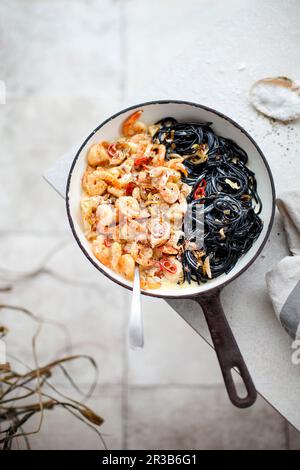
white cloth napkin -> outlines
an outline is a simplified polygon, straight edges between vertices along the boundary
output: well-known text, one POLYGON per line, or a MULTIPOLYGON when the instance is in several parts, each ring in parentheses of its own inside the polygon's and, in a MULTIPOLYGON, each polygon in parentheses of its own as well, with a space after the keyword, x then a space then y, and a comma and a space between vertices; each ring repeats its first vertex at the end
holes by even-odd
POLYGON ((282 217, 291 256, 287 256, 280 261, 276 267, 266 274, 267 288, 276 314, 282 325, 293 339, 300 339, 300 191, 289 191, 284 193, 276 201, 277 206, 282 217))

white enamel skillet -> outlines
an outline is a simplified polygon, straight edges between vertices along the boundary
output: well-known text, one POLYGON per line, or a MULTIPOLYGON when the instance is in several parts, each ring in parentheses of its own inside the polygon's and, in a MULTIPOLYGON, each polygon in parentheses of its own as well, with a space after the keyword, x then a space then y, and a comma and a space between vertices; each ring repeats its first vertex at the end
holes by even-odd
POLYGON ((242 408, 250 406, 256 401, 256 390, 223 311, 220 300, 220 292, 223 287, 242 273, 251 265, 261 252, 268 238, 274 218, 275 200, 275 193, 273 180, 269 166, 262 152, 250 135, 235 122, 221 113, 201 105, 184 101, 166 100, 142 103, 123 110, 104 121, 85 139, 75 156, 69 173, 66 192, 67 213, 73 234, 79 246, 85 255, 94 266, 113 281, 131 290, 133 284, 99 262, 92 252, 91 247, 84 235, 81 219, 80 202, 82 195, 81 180, 86 164, 86 157, 87 151, 91 144, 103 140, 113 140, 120 136, 121 123, 131 114, 138 109, 143 109, 143 121, 150 125, 167 116, 173 116, 179 121, 186 121, 213 122, 212 127, 216 134, 231 139, 247 152, 249 158, 248 165, 255 173, 258 187, 258 191, 262 201, 262 208, 261 217, 263 221, 263 229, 260 235, 249 251, 244 256, 240 258, 235 266, 228 274, 224 274, 201 285, 196 284, 179 287, 142 291, 144 295, 162 298, 191 298, 200 304, 204 313, 218 358, 229 397, 233 404, 242 408), (233 380, 232 373, 233 367, 239 372, 243 380, 247 393, 245 397, 239 396, 233 380))

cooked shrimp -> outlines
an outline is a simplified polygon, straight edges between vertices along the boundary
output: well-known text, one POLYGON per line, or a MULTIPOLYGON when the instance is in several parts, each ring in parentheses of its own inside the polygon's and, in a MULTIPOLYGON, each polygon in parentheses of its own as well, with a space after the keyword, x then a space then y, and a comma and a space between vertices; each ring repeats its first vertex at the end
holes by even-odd
POLYGON ((149 175, 152 179, 152 185, 157 188, 160 191, 164 188, 169 178, 170 174, 170 170, 162 166, 158 167, 150 168, 149 175))
POLYGON ((98 260, 106 266, 109 267, 111 266, 111 248, 105 245, 103 236, 100 235, 93 241, 92 246, 94 255, 96 256, 98 260))
POLYGON ((118 272, 127 279, 132 281, 134 279, 135 261, 133 257, 129 254, 124 254, 119 258, 118 267, 118 272))
POLYGON ((153 248, 159 246, 163 244, 169 239, 171 230, 170 224, 168 222, 159 220, 160 219, 151 219, 148 226, 150 234, 150 241, 151 245, 153 248))
POLYGON ((174 183, 178 182, 181 178, 181 176, 180 172, 173 169, 170 169, 163 166, 158 166, 160 167, 152 167, 149 172, 149 176, 153 179, 152 180, 153 185, 158 187, 159 191, 163 190, 165 187, 168 181, 174 183))
POLYGON ((83 177, 82 184, 83 188, 88 195, 91 196, 103 195, 107 188, 107 184, 99 177, 98 170, 94 171, 89 173, 83 177))
POLYGON ((159 166, 163 165, 165 161, 166 149, 164 145, 160 144, 156 146, 155 145, 154 150, 155 154, 153 158, 152 163, 155 166, 159 166))
POLYGON ((186 199, 186 195, 185 197, 184 193, 181 193, 179 197, 179 210, 181 210, 183 214, 185 214, 187 210, 188 206, 186 199))
POLYGON ((135 220, 130 220, 132 221, 127 221, 123 224, 120 227, 119 231, 120 239, 123 240, 135 241, 138 240, 146 240, 147 238, 147 231, 146 224, 144 223, 140 223, 135 220))
POLYGON ((131 241, 125 241, 127 242, 122 245, 123 252, 127 254, 130 254, 132 245, 134 243, 131 241))
POLYGON ((111 265, 112 269, 117 270, 119 261, 121 257, 122 253, 122 251, 121 244, 117 242, 113 242, 111 246, 111 265))
POLYGON ((112 184, 116 187, 120 189, 126 188, 129 182, 131 182, 132 178, 133 177, 129 174, 124 174, 123 176, 115 180, 116 181, 112 184))
POLYGON ((145 132, 147 128, 145 124, 137 120, 140 118, 140 117, 143 111, 139 110, 130 115, 124 122, 122 126, 122 131, 123 135, 128 136, 132 136, 135 134, 139 134, 145 132))
MULTIPOLYGON (((122 129, 123 136, 110 142, 104 141, 93 144, 87 152, 87 165, 82 180, 82 187, 86 195, 81 202, 81 209, 86 238, 91 244, 93 252, 99 261, 127 279, 133 281, 135 266, 139 267, 142 289, 155 289, 163 286, 163 280, 168 280, 173 283, 180 282, 184 279, 181 261, 182 253, 187 247, 186 243, 180 243, 185 214, 187 210, 187 198, 192 188, 181 180, 188 173, 184 164, 186 156, 168 152, 176 149, 176 145, 169 145, 173 138, 166 130, 164 135, 156 134, 163 124, 148 126, 141 121, 142 109, 133 113, 123 122, 122 129)), ((200 261, 204 274, 211 278, 209 259, 204 253, 200 261)))
POLYGON ((96 212, 96 210, 100 201, 100 197, 98 196, 94 196, 90 197, 86 197, 82 199, 80 204, 81 208, 82 217, 84 222, 85 229, 88 231, 95 222, 96 216, 95 218, 96 212))
POLYGON ((107 170, 108 173, 116 178, 119 178, 121 176, 122 172, 122 170, 118 167, 114 166, 116 167, 110 168, 107 170))
POLYGON ((96 229, 97 230, 97 234, 104 237, 108 237, 110 239, 114 240, 118 240, 120 239, 119 234, 119 227, 118 225, 106 226, 101 224, 101 222, 98 222, 96 229))
POLYGON ((156 166, 158 167, 151 168, 149 172, 149 176, 152 178, 158 178, 169 174, 167 169, 165 167, 161 166, 156 166))
POLYGON ((98 169, 93 172, 94 177, 105 182, 109 184, 113 184, 117 178, 116 175, 114 175, 110 172, 106 170, 102 169, 98 169))
POLYGON ((110 145, 107 150, 107 152, 111 158, 110 159, 110 165, 119 165, 124 161, 127 156, 128 152, 126 150, 124 151, 118 147, 123 147, 123 145, 122 144, 117 147, 116 144, 110 144, 110 145))
POLYGON ((179 196, 178 202, 177 202, 170 207, 169 207, 168 211, 167 216, 171 221, 173 217, 179 216, 183 216, 186 212, 188 207, 187 202, 185 196, 181 193, 179 196))
POLYGON ((178 158, 176 159, 170 160, 170 161, 166 163, 166 166, 171 169, 178 171, 182 173, 183 173, 186 177, 188 173, 186 168, 183 164, 183 163, 181 162, 185 160, 182 158, 178 158))
POLYGON ((176 182, 176 183, 180 181, 181 179, 181 173, 179 171, 172 169, 168 169, 169 175, 168 180, 171 182, 176 182))
POLYGON ((149 218, 151 215, 148 209, 146 208, 148 207, 141 207, 141 209, 138 219, 142 219, 149 218))
POLYGON ((175 255, 179 253, 180 249, 180 245, 178 245, 179 239, 184 236, 184 232, 181 230, 175 230, 173 234, 171 235, 169 239, 161 248, 162 253, 171 255, 175 255))
POLYGON ((125 153, 121 152, 119 152, 118 156, 113 157, 110 161, 110 165, 118 165, 122 163, 127 157, 127 155, 125 153))
POLYGON ((116 212, 113 206, 110 204, 104 203, 106 204, 100 204, 97 209, 96 214, 98 218, 100 223, 104 226, 108 226, 116 222, 116 212))
POLYGON ((107 188, 107 192, 116 197, 116 198, 120 198, 120 197, 124 196, 125 192, 125 189, 121 189, 111 186, 107 188))
POLYGON ((167 216, 168 210, 170 206, 166 203, 164 202, 160 202, 160 203, 149 205, 151 206, 147 206, 148 210, 150 213, 153 220, 159 219, 160 220, 167 220, 167 216))
POLYGON ((135 218, 139 216, 140 210, 139 204, 137 200, 134 197, 130 196, 124 196, 120 198, 116 201, 116 206, 120 212, 121 213, 126 217, 131 218, 135 218))
POLYGON ((94 167, 107 164, 110 162, 110 158, 107 152, 108 143, 104 141, 104 142, 93 144, 90 148, 87 155, 88 164, 94 167))
POLYGON ((177 184, 176 183, 168 182, 165 186, 161 188, 160 193, 163 199, 169 204, 173 204, 178 200, 180 196, 180 192, 177 184))
POLYGON ((152 259, 153 255, 153 251, 152 248, 147 246, 147 245, 137 241, 138 242, 134 242, 131 248, 131 254, 135 261, 139 264, 145 267, 149 267, 153 265, 154 264, 154 260, 152 259))
POLYGON ((94 175, 95 173, 96 177, 115 187, 119 189, 126 187, 131 178, 131 174, 127 174, 119 178, 119 170, 117 169, 108 170, 98 169, 99 170, 95 170, 94 175))
MULTIPOLYGON (((127 155, 127 157, 131 155, 131 154, 135 154, 138 147, 138 143, 132 142, 133 137, 129 138, 123 138, 118 141, 118 147, 123 153, 127 155)), ((141 136, 141 134, 137 134, 136 136, 141 136)))
POLYGON ((172 222, 178 220, 182 221, 184 213, 178 201, 170 206, 166 214, 167 219, 172 222))
POLYGON ((180 195, 179 200, 179 202, 175 202, 177 203, 171 205, 168 210, 166 214, 166 219, 173 223, 173 229, 176 230, 181 230, 184 216, 187 210, 188 206, 186 200, 183 195, 180 195))
POLYGON ((144 133, 139 133, 132 136, 128 138, 128 144, 131 148, 133 150, 138 148, 138 144, 144 144, 151 143, 151 137, 145 133, 143 132, 144 133))
POLYGON ((174 230, 180 230, 182 226, 184 215, 184 214, 180 208, 180 203, 176 203, 170 206, 170 208, 166 215, 167 219, 172 223, 172 226, 174 230))

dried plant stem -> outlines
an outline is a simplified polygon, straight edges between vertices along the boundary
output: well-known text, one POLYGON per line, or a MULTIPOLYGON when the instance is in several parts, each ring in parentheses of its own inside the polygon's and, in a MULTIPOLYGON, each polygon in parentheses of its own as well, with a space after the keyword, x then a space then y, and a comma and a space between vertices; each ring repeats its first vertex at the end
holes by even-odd
MULTIPOLYGON (((102 425, 103 419, 84 403, 67 396, 51 383, 51 379, 56 370, 60 370, 75 390, 87 399, 92 395, 97 383, 98 369, 94 359, 86 355, 69 355, 40 366, 37 351, 37 341, 44 324, 51 324, 60 328, 66 328, 57 321, 43 319, 26 308, 19 306, 1 303, 0 308, 0 313, 3 309, 24 314, 38 325, 32 339, 32 350, 34 362, 34 370, 26 365, 28 370, 24 373, 20 373, 13 369, 10 363, 1 366, 0 371, 0 445, 4 449, 11 449, 14 440, 19 447, 19 437, 23 438, 27 449, 30 448, 28 436, 34 435, 40 431, 43 422, 45 410, 51 410, 57 407, 61 406, 75 417, 93 429, 99 437, 103 446, 107 448, 103 438, 97 427, 102 425), (83 359, 87 360, 95 372, 95 378, 86 394, 82 392, 66 368, 69 363, 83 359), (39 419, 35 429, 25 431, 24 426, 38 413, 39 419), (45 392, 45 385, 54 392, 60 399, 45 392), (36 396, 36 401, 26 404, 27 400, 36 396), (19 395, 20 390, 26 392, 19 395), (4 422, 6 426, 2 429, 4 422)), ((3 337, 8 334, 8 329, 0 325, 0 333, 3 337)), ((66 330, 66 339, 70 339, 66 330)), ((67 348, 71 349, 70 341, 67 348)), ((20 363, 24 365, 23 361, 16 360, 20 363)))

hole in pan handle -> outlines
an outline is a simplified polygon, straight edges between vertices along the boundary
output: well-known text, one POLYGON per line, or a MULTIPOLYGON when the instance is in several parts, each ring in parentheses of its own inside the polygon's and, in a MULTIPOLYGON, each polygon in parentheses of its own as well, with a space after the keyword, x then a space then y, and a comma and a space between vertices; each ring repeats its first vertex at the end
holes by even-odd
POLYGON ((199 303, 203 310, 208 326, 218 359, 228 394, 231 401, 234 405, 240 408, 245 408, 251 406, 255 402, 257 395, 256 390, 248 370, 232 332, 225 316, 220 299, 220 289, 215 289, 207 293, 202 294, 194 299, 199 303), (243 380, 247 395, 243 397, 239 397, 232 375, 232 368, 237 369, 243 380))

